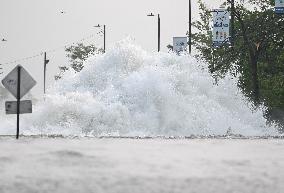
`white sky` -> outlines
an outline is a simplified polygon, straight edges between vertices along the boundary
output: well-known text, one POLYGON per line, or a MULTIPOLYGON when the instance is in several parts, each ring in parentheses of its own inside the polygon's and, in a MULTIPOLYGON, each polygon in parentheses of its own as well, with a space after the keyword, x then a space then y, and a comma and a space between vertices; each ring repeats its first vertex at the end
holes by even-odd
MULTIPOLYGON (((4 38, 8 40, 7 42, 0 42, 0 63, 4 63, 27 57, 36 55, 48 50, 57 49, 56 51, 48 54, 49 63, 47 77, 49 86, 53 82, 54 76, 58 71, 58 66, 69 65, 66 60, 63 46, 73 42, 78 42, 82 39, 98 32, 98 29, 92 26, 99 24, 107 24, 107 48, 111 47, 112 44, 130 35, 135 38, 136 42, 148 51, 157 51, 157 18, 145 16, 151 12, 161 14, 161 51, 167 51, 166 46, 172 43, 172 36, 185 36, 188 26, 188 0, 81 0, 0 0, 0 40, 4 38), (59 13, 63 10, 64 14, 59 13)), ((23 65, 32 75, 38 83, 33 92, 42 93, 43 85, 43 54, 28 60, 22 61, 15 63, 2 65, 4 74, 0 75, 0 80, 14 67, 18 64, 23 65)), ((82 42, 87 44, 91 43, 101 46, 103 38, 96 34, 94 37, 82 42)), ((198 15, 197 0, 192 0, 193 14, 193 20, 197 19, 198 15)), ((218 8, 221 0, 204 0, 212 8, 218 8)))

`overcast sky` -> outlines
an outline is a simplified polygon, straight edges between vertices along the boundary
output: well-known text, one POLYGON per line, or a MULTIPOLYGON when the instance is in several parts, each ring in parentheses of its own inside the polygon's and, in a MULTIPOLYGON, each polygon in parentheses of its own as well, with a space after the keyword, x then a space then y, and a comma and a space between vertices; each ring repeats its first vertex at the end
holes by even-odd
MULTIPOLYGON (((188 26, 188 0, 0 0, 0 39, 8 39, 4 42, 0 40, 0 63, 5 63, 31 56, 35 56, 34 58, 13 63, 2 65, 4 74, 0 75, 0 80, 14 67, 18 64, 23 65, 34 77, 38 83, 34 90, 39 93, 42 91, 43 83, 43 55, 39 54, 45 51, 54 50, 48 53, 49 60, 47 77, 49 86, 52 83, 54 76, 58 71, 58 66, 63 65, 68 65, 65 57, 64 46, 74 42, 81 42, 79 41, 94 34, 96 35, 82 42, 87 44, 92 43, 102 47, 103 38, 97 35, 98 29, 93 27, 99 23, 107 25, 107 50, 114 43, 128 36, 135 38, 136 42, 148 51, 156 51, 157 47, 157 18, 145 16, 151 12, 161 14, 161 51, 167 51, 166 46, 172 42, 172 36, 185 36, 188 26)), ((221 0, 204 0, 212 8, 218 8, 221 0)), ((193 20, 197 19, 198 8, 197 7, 197 0, 192 0, 193 14, 193 20)))

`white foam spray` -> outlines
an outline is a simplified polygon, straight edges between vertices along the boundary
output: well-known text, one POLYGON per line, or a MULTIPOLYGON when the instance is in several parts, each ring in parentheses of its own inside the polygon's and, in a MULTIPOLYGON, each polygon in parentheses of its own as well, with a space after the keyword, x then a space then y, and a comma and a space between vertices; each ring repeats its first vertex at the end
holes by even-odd
MULTIPOLYGON (((224 135, 229 129, 233 133, 247 136, 262 135, 273 135, 277 134, 275 127, 267 126, 261 107, 253 112, 249 109, 250 104, 241 93, 237 87, 235 78, 228 76, 216 85, 208 72, 207 64, 199 61, 188 55, 178 56, 172 53, 148 53, 127 39, 119 42, 104 55, 96 55, 88 59, 83 70, 79 73, 68 71, 63 78, 56 83, 49 91, 45 101, 40 102, 34 106, 34 114, 24 117, 22 129, 23 134, 52 134, 75 135, 90 135, 99 136, 103 135, 126 136, 177 136, 200 135, 224 135)), ((1 116, 1 131, 11 132, 11 120, 1 116)))

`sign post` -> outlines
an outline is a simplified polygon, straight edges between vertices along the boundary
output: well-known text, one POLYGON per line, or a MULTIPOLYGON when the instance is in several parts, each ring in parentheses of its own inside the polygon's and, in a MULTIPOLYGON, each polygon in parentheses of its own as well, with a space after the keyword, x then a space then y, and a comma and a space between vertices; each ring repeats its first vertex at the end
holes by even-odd
POLYGON ((21 84, 21 68, 23 67, 19 66, 18 65, 17 72, 18 79, 17 82, 17 128, 16 139, 20 138, 19 137, 19 123, 20 119, 19 121, 20 107, 20 100, 21 84))
POLYGON ((230 21, 229 17, 230 13, 225 9, 214 9, 213 12, 213 47, 219 47, 223 45, 223 44, 230 43, 230 21))
POLYGON ((284 0, 275 0, 275 13, 278 14, 284 14, 284 0))
POLYGON ((30 75, 22 66, 19 65, 11 71, 2 81, 3 86, 18 100, 16 101, 9 101, 5 102, 6 114, 17 114, 17 126, 16 139, 20 138, 19 137, 20 123, 19 115, 25 113, 31 113, 32 111, 32 105, 31 101, 21 101, 21 98, 30 91, 30 89, 36 85, 36 82, 30 75))

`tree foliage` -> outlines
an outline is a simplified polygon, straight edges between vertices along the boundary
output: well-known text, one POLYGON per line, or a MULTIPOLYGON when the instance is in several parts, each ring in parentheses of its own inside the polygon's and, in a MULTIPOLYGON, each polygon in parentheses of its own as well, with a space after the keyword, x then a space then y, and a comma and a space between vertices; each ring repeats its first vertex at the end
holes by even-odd
POLYGON ((84 61, 92 55, 96 54, 103 53, 103 49, 99 49, 94 45, 85 45, 82 43, 78 43, 77 45, 71 46, 66 48, 65 50, 67 53, 67 55, 66 55, 69 59, 70 65, 69 67, 65 66, 61 66, 59 67, 60 73, 56 76, 55 77, 56 80, 60 79, 64 73, 64 72, 70 68, 72 68, 74 71, 79 72, 83 69, 84 65, 84 61))
MULTIPOLYGON (((252 5, 257 5, 256 9, 250 10, 246 9, 243 5, 239 4, 236 9, 235 14, 237 18, 235 25, 236 36, 234 40, 235 45, 232 47, 225 45, 217 49, 212 47, 212 28, 211 30, 212 15, 210 11, 201 0, 199 0, 200 10, 202 10, 200 14, 200 20, 193 23, 194 26, 198 29, 197 33, 193 34, 194 44, 199 51, 198 57, 206 60, 209 64, 209 68, 212 73, 217 76, 220 77, 229 72, 235 75, 240 75, 240 86, 243 86, 248 92, 252 90, 248 79, 251 78, 251 61, 250 54, 257 60, 258 74, 261 78, 259 80, 260 84, 263 80, 263 78, 270 78, 274 79, 279 76, 283 75, 284 33, 284 20, 283 16, 275 15, 272 9, 272 6, 269 1, 251 1, 252 5)), ((277 101, 282 102, 282 99, 277 101)))
MULTIPOLYGON (((202 0, 199 0, 200 15, 200 19, 192 24, 198 30, 193 35, 193 43, 198 51, 198 57, 207 61, 209 65, 209 69, 213 76, 221 79, 225 74, 229 73, 240 78, 238 83, 244 94, 257 104, 262 101, 268 106, 270 110, 277 109, 284 109, 284 15, 278 15, 274 13, 274 0, 251 0, 244 4, 236 2, 235 10, 228 9, 234 13, 235 19, 235 28, 234 46, 224 45, 218 48, 212 48, 212 13, 206 6, 202 0)), ((223 5, 230 5, 230 0, 226 0, 223 5)))

